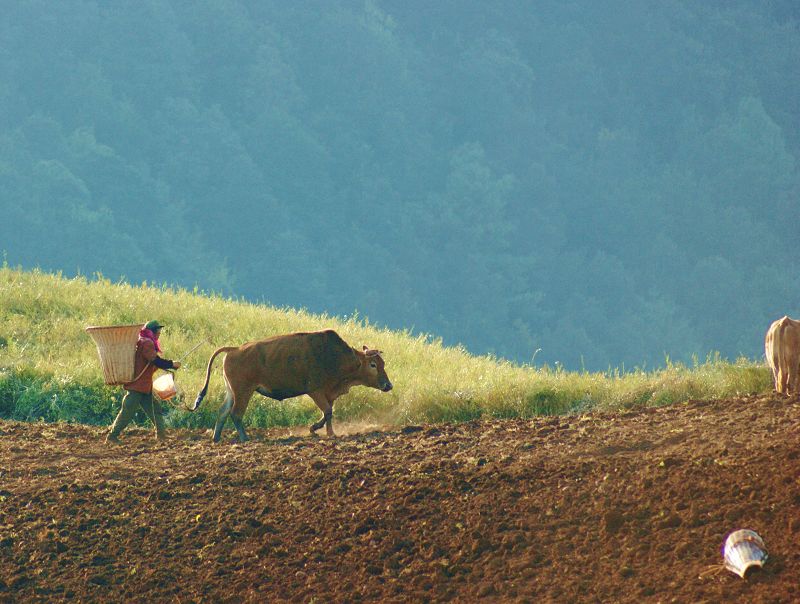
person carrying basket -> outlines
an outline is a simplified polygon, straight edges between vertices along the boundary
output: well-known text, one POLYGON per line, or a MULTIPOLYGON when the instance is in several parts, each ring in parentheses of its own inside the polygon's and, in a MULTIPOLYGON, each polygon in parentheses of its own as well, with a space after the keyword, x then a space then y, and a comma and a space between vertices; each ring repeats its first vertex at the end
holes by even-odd
POLYGON ((164 359, 159 356, 161 349, 159 338, 163 325, 155 320, 151 320, 141 329, 136 346, 134 369, 135 380, 123 385, 126 391, 121 408, 109 431, 105 441, 108 444, 118 443, 120 434, 133 418, 138 408, 142 409, 147 416, 155 425, 157 440, 166 441, 166 429, 160 403, 153 393, 153 375, 157 369, 178 369, 181 365, 180 361, 164 359))

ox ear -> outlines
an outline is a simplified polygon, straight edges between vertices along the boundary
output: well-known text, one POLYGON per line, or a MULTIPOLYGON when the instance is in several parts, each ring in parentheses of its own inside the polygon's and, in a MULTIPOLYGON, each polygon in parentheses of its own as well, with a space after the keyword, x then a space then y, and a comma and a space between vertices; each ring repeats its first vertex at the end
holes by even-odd
POLYGON ((380 356, 382 355, 382 351, 373 349, 368 349, 365 345, 364 349, 366 356, 370 357, 375 356, 380 356))

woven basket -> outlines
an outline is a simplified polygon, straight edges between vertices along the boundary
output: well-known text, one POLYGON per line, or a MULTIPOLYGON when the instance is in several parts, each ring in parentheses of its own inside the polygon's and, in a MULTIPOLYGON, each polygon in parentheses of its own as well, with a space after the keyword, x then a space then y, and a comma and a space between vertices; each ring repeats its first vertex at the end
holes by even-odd
POLYGON ((95 342, 102 366, 105 382, 109 385, 119 385, 131 382, 134 378, 134 370, 136 346, 139 333, 143 326, 142 324, 132 325, 102 327, 90 326, 85 329, 95 342))

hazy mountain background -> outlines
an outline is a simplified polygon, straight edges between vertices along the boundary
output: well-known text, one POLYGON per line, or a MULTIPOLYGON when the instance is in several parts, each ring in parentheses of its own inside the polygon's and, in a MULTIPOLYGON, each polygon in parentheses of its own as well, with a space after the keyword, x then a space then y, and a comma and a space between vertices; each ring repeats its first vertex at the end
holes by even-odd
POLYGON ((491 352, 519 362, 562 363, 567 369, 652 366, 718 351, 728 357, 762 355, 763 335, 771 319, 800 312, 800 4, 792 0, 660 1, 370 0, 366 1, 174 0, 90 1, 0 0, 0 247, 9 265, 129 280, 163 282, 330 314, 358 313, 381 325, 430 333, 479 353, 491 352))

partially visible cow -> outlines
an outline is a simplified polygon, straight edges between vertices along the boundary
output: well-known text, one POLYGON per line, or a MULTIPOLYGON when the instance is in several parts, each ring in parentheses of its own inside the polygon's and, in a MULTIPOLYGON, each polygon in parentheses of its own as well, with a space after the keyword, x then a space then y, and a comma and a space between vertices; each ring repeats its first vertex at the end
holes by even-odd
POLYGON ((765 355, 772 371, 776 391, 780 394, 787 395, 800 393, 800 321, 793 320, 785 316, 773 322, 766 333, 765 342, 765 355))
POLYGON ((213 438, 214 442, 218 442, 226 420, 230 416, 242 442, 247 440, 242 419, 254 391, 278 401, 308 393, 323 413, 322 418, 310 427, 312 435, 325 424, 328 436, 334 436, 332 425, 332 405, 336 398, 348 392, 351 387, 362 385, 388 392, 393 387, 386 373, 380 351, 364 348, 360 351, 350 346, 332 329, 318 332, 287 334, 245 344, 239 347, 228 346, 217 349, 209 359, 205 384, 195 400, 192 410, 197 410, 207 392, 213 361, 220 353, 227 353, 223 363, 223 371, 227 389, 227 395, 216 422, 213 438))

